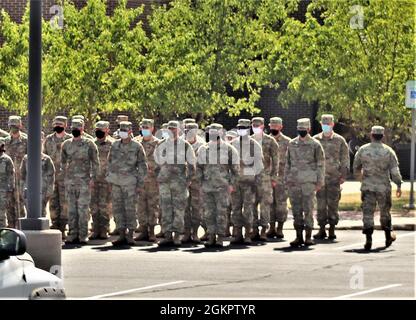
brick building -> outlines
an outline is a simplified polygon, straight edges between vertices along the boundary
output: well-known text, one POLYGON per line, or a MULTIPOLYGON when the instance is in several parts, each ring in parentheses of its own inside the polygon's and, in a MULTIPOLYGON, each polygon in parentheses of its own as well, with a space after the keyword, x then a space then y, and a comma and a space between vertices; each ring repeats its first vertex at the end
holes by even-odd
MULTIPOLYGON (((281 106, 277 100, 279 90, 274 90, 266 88, 262 91, 260 100, 258 102, 258 106, 261 110, 260 116, 265 117, 266 121, 273 116, 280 116, 284 119, 285 125, 285 133, 291 136, 296 136, 296 119, 303 117, 309 117, 312 119, 316 118, 317 109, 316 105, 311 106, 301 102, 286 109, 281 106)), ((20 22, 26 6, 27 0, 0 0, 0 10, 5 9, 15 21, 20 22)), ((128 0, 128 7, 135 7, 144 4, 145 8, 142 19, 144 20, 144 28, 146 32, 150 32, 148 25, 146 23, 145 18, 150 12, 152 4, 159 3, 161 4, 169 2, 169 0, 128 0)), ((216 121, 223 123, 225 127, 229 129, 235 126, 238 117, 229 117, 224 113, 216 115, 216 121)), ((43 0, 43 14, 45 19, 50 19, 54 13, 50 13, 50 9, 56 2, 56 0, 43 0)), ((11 113, 0 106, 0 128, 7 128, 7 118, 11 113)), ((296 14, 297 19, 303 20, 305 15, 306 8, 308 1, 302 1, 299 10, 296 14)), ((118 2, 117 0, 108 0, 108 13, 110 16, 118 2)), ((82 7, 88 0, 73 0, 78 7, 82 7)), ((105 117, 113 124, 118 113, 105 117)), ((251 118, 252 115, 242 113, 241 117, 251 118)), ((318 129, 316 121, 314 123, 314 132, 318 129)), ((121 113, 130 115, 134 119, 131 113, 122 111, 121 113)), ((0 45, 3 42, 0 36, 0 45)), ((111 128, 114 130, 114 126, 111 128)))

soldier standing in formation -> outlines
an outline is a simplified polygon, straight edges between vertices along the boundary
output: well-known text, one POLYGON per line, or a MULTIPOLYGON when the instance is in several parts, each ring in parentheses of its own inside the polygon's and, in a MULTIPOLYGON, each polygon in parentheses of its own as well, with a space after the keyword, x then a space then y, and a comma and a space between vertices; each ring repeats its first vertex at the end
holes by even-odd
POLYGON ((136 225, 136 209, 137 195, 144 187, 144 179, 147 174, 146 154, 141 144, 131 138, 132 134, 132 122, 122 121, 120 124, 119 139, 113 143, 108 156, 108 171, 106 180, 111 183, 113 212, 116 225, 119 235, 118 239, 113 241, 113 245, 117 246, 125 244, 134 245, 133 235, 136 225))
POLYGON ((113 140, 109 135, 109 121, 100 121, 95 124, 95 134, 96 138, 94 140, 98 150, 100 169, 99 173, 94 181, 93 187, 91 193, 91 200, 92 232, 90 239, 107 239, 110 225, 111 207, 111 188, 109 183, 105 180, 108 168, 108 156, 113 140))
POLYGON ((310 121, 307 117, 297 120, 298 137, 291 139, 288 146, 285 170, 285 182, 287 186, 294 219, 294 227, 296 231, 296 239, 290 243, 291 246, 296 247, 303 245, 307 246, 312 245, 311 235, 313 228, 313 203, 316 191, 319 191, 324 186, 325 168, 325 161, 323 148, 317 140, 310 136, 310 121), (303 240, 303 230, 305 230, 305 240, 303 240))
POLYGON ((184 232, 184 221, 185 211, 189 194, 188 188, 195 173, 195 155, 191 145, 185 140, 179 137, 179 121, 169 121, 168 128, 170 131, 170 137, 162 141, 156 149, 155 156, 157 166, 156 171, 157 179, 159 183, 159 189, 160 203, 162 214, 162 229, 165 234, 164 239, 159 242, 159 246, 173 245, 181 245, 180 235, 184 232))
POLYGON ((325 229, 326 224, 329 224, 329 232, 328 239, 332 240, 336 239, 335 228, 339 220, 338 207, 341 196, 341 186, 345 181, 348 175, 350 162, 348 145, 343 137, 333 131, 334 123, 334 117, 330 114, 325 114, 321 116, 322 132, 314 136, 321 144, 324 150, 325 156, 325 185, 316 193, 317 201, 317 218, 320 229, 318 233, 314 235, 314 239, 325 239, 327 235, 325 229))
POLYGON ((5 147, 6 153, 13 159, 15 170, 15 186, 14 190, 11 194, 11 198, 7 210, 7 218, 9 227, 14 228, 18 228, 18 219, 24 216, 24 202, 20 184, 21 180, 21 174, 20 170, 22 161, 27 152, 27 135, 21 132, 22 125, 21 116, 9 116, 8 124, 10 131, 10 135, 4 138, 5 140, 5 147))
POLYGON ((134 239, 137 241, 149 241, 154 242, 156 241, 155 230, 159 208, 159 192, 158 183, 156 179, 155 171, 156 165, 154 155, 155 150, 160 141, 160 140, 153 135, 154 127, 154 121, 151 119, 143 119, 140 124, 142 135, 135 139, 140 142, 143 147, 147 160, 147 174, 144 180, 144 188, 140 188, 137 204, 137 210, 139 226, 138 231, 138 236, 134 239))
MULTIPOLYGON (((6 227, 6 223, 7 218, 6 216, 6 212, 10 199, 15 187, 15 170, 13 160, 5 152, 5 139, 0 136, 0 227, 6 227)), ((11 224, 8 222, 7 220, 7 224, 11 224)))
POLYGON ((396 238, 392 230, 391 216, 390 211, 392 203, 391 188, 391 177, 393 181, 397 186, 396 196, 401 198, 401 189, 402 179, 399 168, 396 154, 390 147, 382 143, 385 129, 381 126, 373 126, 371 130, 371 142, 360 147, 355 156, 353 167, 355 177, 361 181, 361 191, 363 218, 363 232, 366 236, 365 250, 370 250, 372 246, 372 236, 374 229, 374 214, 377 204, 380 210, 380 223, 383 230, 385 231, 386 247, 389 247, 396 238))
POLYGON ((253 226, 253 233, 251 239, 254 240, 259 239, 263 241, 267 241, 267 237, 266 232, 269 226, 270 218, 270 211, 273 200, 273 188, 277 186, 279 159, 279 147, 275 139, 264 133, 264 118, 260 117, 256 117, 252 119, 252 127, 254 134, 251 136, 262 146, 263 161, 264 169, 260 178, 261 181, 256 185, 256 195, 253 226), (260 216, 258 213, 258 207, 260 204, 260 216), (259 227, 262 227, 260 236, 259 234, 259 227))
POLYGON ((72 121, 72 138, 64 141, 62 145, 61 162, 61 169, 64 175, 66 200, 68 205, 68 214, 69 234, 65 242, 71 244, 75 243, 86 244, 88 240, 88 231, 89 209, 91 198, 91 191, 99 173, 98 149, 94 142, 90 139, 82 135, 84 128, 84 123, 77 119, 72 121))

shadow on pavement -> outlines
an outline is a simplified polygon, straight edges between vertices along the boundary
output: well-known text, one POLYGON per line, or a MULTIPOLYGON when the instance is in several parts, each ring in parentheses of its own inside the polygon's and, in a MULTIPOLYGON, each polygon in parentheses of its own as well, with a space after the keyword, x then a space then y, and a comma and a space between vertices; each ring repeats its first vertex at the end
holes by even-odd
POLYGON ((79 249, 87 245, 77 244, 63 244, 62 247, 63 250, 74 249, 79 249))
POLYGON ((141 249, 139 250, 142 251, 150 253, 154 253, 164 251, 178 251, 179 249, 178 247, 174 246, 165 246, 161 247, 156 245, 149 248, 141 249))
POLYGON ((277 248, 272 249, 275 251, 280 251, 290 253, 288 252, 305 251, 310 251, 314 250, 313 247, 314 246, 307 246, 295 247, 287 246, 289 247, 277 248))
POLYGON ((104 252, 109 251, 110 251, 128 250, 132 248, 132 246, 125 244, 127 245, 118 246, 114 246, 110 244, 110 245, 105 246, 93 247, 91 248, 95 250, 104 252))
POLYGON ((395 251, 391 249, 387 249, 384 245, 384 247, 379 247, 369 250, 365 250, 364 248, 356 249, 352 249, 344 250, 344 252, 349 253, 367 254, 374 253, 383 253, 395 251))
POLYGON ((187 250, 186 252, 192 253, 195 254, 210 252, 214 253, 223 252, 227 251, 231 249, 230 246, 225 245, 224 247, 216 246, 206 247, 204 246, 194 250, 187 250))

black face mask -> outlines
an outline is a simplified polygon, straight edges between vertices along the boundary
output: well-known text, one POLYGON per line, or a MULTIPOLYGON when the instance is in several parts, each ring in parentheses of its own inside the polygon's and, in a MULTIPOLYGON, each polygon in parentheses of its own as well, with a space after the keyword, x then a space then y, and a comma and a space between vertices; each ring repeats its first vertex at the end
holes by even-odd
POLYGON ((270 133, 275 136, 279 134, 280 131, 276 129, 270 129, 270 133))
POLYGON ((372 134, 373 139, 377 141, 381 141, 384 135, 382 134, 372 134))
POLYGON ((75 137, 79 137, 81 135, 81 131, 78 129, 73 129, 72 131, 72 135, 75 137))
POLYGON ((54 132, 61 133, 64 131, 64 127, 59 126, 55 126, 53 129, 54 132))
POLYGON ((208 142, 209 142, 209 133, 207 132, 205 132, 205 141, 208 142))
POLYGON ((308 134, 307 130, 299 130, 297 131, 299 135, 299 136, 303 137, 302 138, 306 136, 308 134))
POLYGON ((100 130, 96 130, 95 133, 96 137, 99 139, 101 139, 105 137, 105 132, 104 132, 100 130))

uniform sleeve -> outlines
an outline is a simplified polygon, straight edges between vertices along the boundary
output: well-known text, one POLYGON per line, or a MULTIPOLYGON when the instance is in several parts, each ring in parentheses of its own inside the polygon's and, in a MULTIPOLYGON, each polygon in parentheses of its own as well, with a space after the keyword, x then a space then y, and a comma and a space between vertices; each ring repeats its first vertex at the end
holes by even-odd
POLYGON ((89 147, 90 152, 91 170, 91 178, 94 180, 96 180, 97 175, 99 174, 100 166, 99 160, 98 157, 98 149, 94 142, 90 141, 90 149, 89 147))
POLYGON ((15 186, 15 169, 13 161, 10 159, 8 162, 7 160, 6 169, 8 181, 8 191, 10 192, 14 190, 15 186))
POLYGON ((66 166, 67 166, 68 157, 66 151, 66 145, 65 141, 62 145, 61 158, 59 172, 60 170, 60 173, 65 175, 66 166))
POLYGON ((137 182, 136 187, 142 187, 144 180, 144 179, 147 174, 148 167, 147 166, 147 160, 145 152, 143 147, 139 142, 139 147, 137 153, 137 161, 136 165, 137 171, 137 182))
POLYGON ((361 159, 362 149, 360 148, 355 155, 353 163, 353 170, 354 178, 357 180, 361 180, 362 176, 362 161, 361 159))
POLYGON ((229 162, 230 166, 230 185, 235 186, 238 179, 240 175, 240 169, 239 156, 237 150, 232 146, 230 146, 229 162))
POLYGON ((317 165, 317 183, 321 185, 322 187, 325 183, 325 156, 323 148, 321 144, 319 143, 318 143, 315 150, 317 151, 315 153, 317 165))
POLYGON ((284 183, 286 184, 288 181, 288 177, 291 167, 290 147, 290 145, 289 144, 286 153, 286 158, 284 172, 284 183))
POLYGON ((205 163, 203 157, 206 157, 206 149, 205 149, 201 146, 198 150, 197 154, 196 169, 196 178, 201 184, 204 179, 204 168, 205 163))
POLYGON ((390 166, 389 168, 392 179, 395 184, 399 187, 401 187, 402 181, 402 177, 400 173, 399 165, 397 157, 394 151, 392 150, 391 149, 390 158, 391 158, 390 162, 390 166))
POLYGON ((341 146, 340 155, 341 177, 345 180, 348 176, 350 169, 350 164, 349 149, 345 139, 342 139, 341 146))
POLYGON ((272 159, 271 166, 272 164, 271 173, 271 177, 272 181, 277 181, 278 177, 279 167, 279 146, 275 139, 273 138, 272 137, 271 149, 271 161, 272 159))
POLYGON ((20 167, 20 188, 22 189, 18 191, 21 192, 22 196, 24 193, 24 189, 26 185, 27 169, 27 156, 25 156, 22 161, 20 167))
POLYGON ((186 152, 187 172, 187 181, 189 182, 192 180, 196 173, 196 158, 195 153, 191 145, 187 142, 186 143, 186 148, 187 148, 186 152))
POLYGON ((264 169, 264 163, 263 161, 264 159, 261 145, 255 140, 253 138, 252 140, 254 144, 254 170, 256 177, 258 177, 263 173, 264 169))

